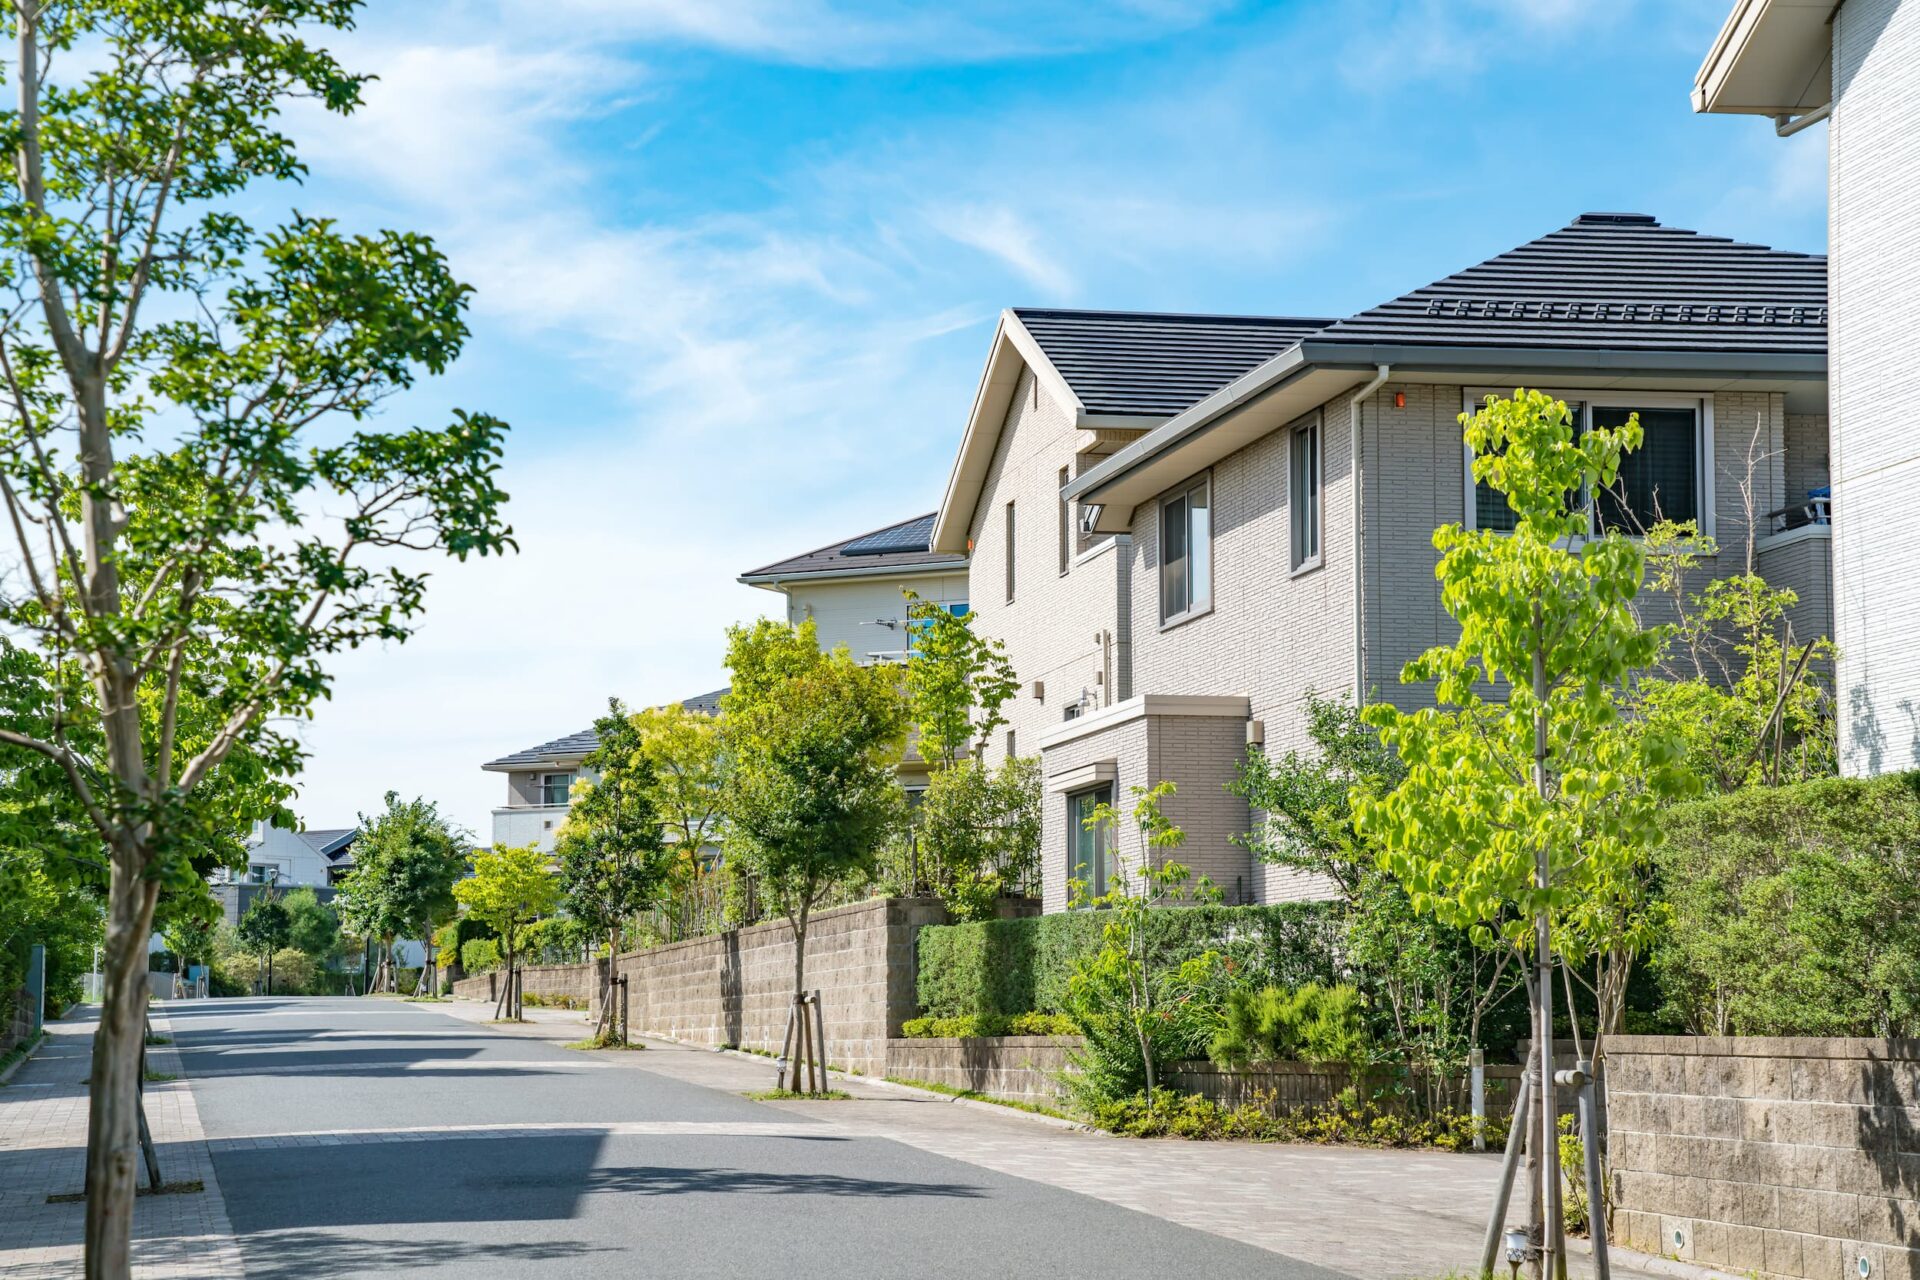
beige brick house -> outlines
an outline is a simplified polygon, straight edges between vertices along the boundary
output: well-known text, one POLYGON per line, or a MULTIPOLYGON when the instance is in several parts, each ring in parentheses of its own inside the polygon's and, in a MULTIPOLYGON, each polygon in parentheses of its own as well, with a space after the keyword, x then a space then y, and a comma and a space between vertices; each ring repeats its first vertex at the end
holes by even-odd
POLYGON ((1418 705, 1428 694, 1397 682, 1404 662, 1452 633, 1434 579, 1433 529, 1452 520, 1476 526, 1509 518, 1499 495, 1473 487, 1456 416, 1485 393, 1537 386, 1565 398, 1587 423, 1612 424, 1637 411, 1648 439, 1624 469, 1625 499, 1596 502, 1596 522, 1651 523, 1653 511, 1694 520, 1721 542, 1728 572, 1742 565, 1749 519, 1738 488, 1755 453, 1753 538, 1761 571, 1802 594, 1800 634, 1832 630, 1826 447, 1826 261, 1667 227, 1642 214, 1589 214, 1524 246, 1348 319, 1241 318, 1017 310, 1003 314, 932 535, 933 551, 970 555, 971 600, 983 630, 1004 640, 1025 684, 987 758, 1038 753, 1047 781, 1044 894, 1048 910, 1064 907, 1073 870, 1098 878, 1140 854, 1133 831, 1098 839, 1075 821, 1094 802, 1164 778, 1178 785, 1166 813, 1189 833, 1182 856, 1237 901, 1274 901, 1321 892, 1253 861, 1235 840, 1257 817, 1225 790, 1249 750, 1301 745, 1306 691, 1418 705))

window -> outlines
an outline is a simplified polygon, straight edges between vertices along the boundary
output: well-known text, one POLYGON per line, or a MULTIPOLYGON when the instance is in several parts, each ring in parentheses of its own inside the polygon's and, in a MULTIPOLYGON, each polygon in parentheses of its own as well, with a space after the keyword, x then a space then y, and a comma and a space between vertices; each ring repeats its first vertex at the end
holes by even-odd
POLYGON ((1068 796, 1070 830, 1069 835, 1070 858, 1068 880, 1082 882, 1088 898, 1103 897, 1108 891, 1113 868, 1112 833, 1107 823, 1091 823, 1091 818, 1099 806, 1111 803, 1112 787, 1108 785, 1068 796))
MULTIPOLYGON (((932 624, 930 618, 909 618, 906 623, 907 641, 907 654, 910 655, 916 651, 920 633, 932 624)), ((943 604, 937 606, 955 617, 964 618, 970 611, 967 603, 963 601, 943 604)))
POLYGON ((1005 733, 1005 756, 1009 759, 1017 758, 1016 746, 1016 731, 1010 727, 1005 733))
MULTIPOLYGON (((1072 531, 1071 501, 1063 496, 1058 503, 1058 573, 1064 576, 1069 572, 1072 553, 1072 531)), ((1063 467, 1058 472, 1059 487, 1063 490, 1070 480, 1069 468, 1063 467)))
POLYGON ((1297 572, 1317 566, 1321 560, 1322 506, 1322 479, 1320 425, 1317 419, 1294 430, 1291 439, 1289 490, 1292 538, 1291 561, 1293 570, 1297 572))
POLYGON ((1012 603, 1015 598, 1016 575, 1015 570, 1016 531, 1015 504, 1012 500, 1005 503, 1005 597, 1008 604, 1012 603))
POLYGON ((1161 545, 1161 619, 1164 624, 1206 611, 1211 603, 1210 561, 1211 553, 1210 482, 1204 478, 1162 502, 1160 527, 1161 545))
POLYGON ((552 773, 540 775, 539 786, 540 804, 547 806, 566 806, 569 802, 569 793, 575 774, 570 773, 552 773))
POLYGON ((248 871, 247 879, 249 883, 260 885, 270 885, 277 882, 279 871, 278 865, 272 864, 250 864, 248 871))
POLYGON ((1596 518, 1601 529, 1616 528, 1628 534, 1640 534, 1660 520, 1687 521, 1699 516, 1697 416, 1692 409, 1596 407, 1591 410, 1591 426, 1616 428, 1624 425, 1630 415, 1637 412, 1644 439, 1640 447, 1624 454, 1615 484, 1598 495, 1596 518))
MULTIPOLYGON (((1693 398, 1667 397, 1664 402, 1603 404, 1567 401, 1578 433, 1597 427, 1618 428, 1637 413, 1643 432, 1642 446, 1623 455, 1620 472, 1613 486, 1596 495, 1579 494, 1569 497, 1570 510, 1591 505, 1593 530, 1615 529, 1637 536, 1660 520, 1699 520, 1703 532, 1711 531, 1710 490, 1703 462, 1711 436, 1711 419, 1693 398)), ((1504 496, 1484 482, 1475 482, 1470 511, 1473 528, 1511 530, 1517 521, 1504 496)), ((1477 407, 1470 395, 1468 409, 1477 407)))

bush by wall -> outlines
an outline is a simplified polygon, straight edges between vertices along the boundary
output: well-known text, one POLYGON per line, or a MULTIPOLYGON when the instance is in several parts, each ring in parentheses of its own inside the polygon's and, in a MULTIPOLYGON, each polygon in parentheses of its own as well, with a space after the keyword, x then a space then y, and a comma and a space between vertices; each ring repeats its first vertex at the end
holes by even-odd
MULTIPOLYGON (((1100 949, 1102 912, 1073 911, 1037 917, 924 927, 918 932, 918 997, 922 1013, 933 1018, 1009 1017, 1032 1012, 1055 1014, 1065 1012, 1067 982, 1077 957, 1100 949)), ((1156 964, 1171 968, 1210 949, 1222 953, 1237 978, 1258 985, 1270 983, 1291 987, 1314 981, 1329 983, 1336 978, 1339 926, 1331 903, 1303 903, 1240 907, 1200 906, 1156 910, 1150 917, 1150 944, 1161 954, 1156 964)))
POLYGON ((469 976, 481 974, 500 967, 503 962, 498 942, 491 938, 471 938, 460 944, 459 957, 463 972, 469 976))
POLYGON ((1674 809, 1666 820, 1667 838, 1658 855, 1661 889, 1673 916, 1654 960, 1670 1012, 1696 1033, 1799 1036, 1920 1036, 1920 773, 1870 779, 1828 779, 1776 788, 1753 788, 1674 809))

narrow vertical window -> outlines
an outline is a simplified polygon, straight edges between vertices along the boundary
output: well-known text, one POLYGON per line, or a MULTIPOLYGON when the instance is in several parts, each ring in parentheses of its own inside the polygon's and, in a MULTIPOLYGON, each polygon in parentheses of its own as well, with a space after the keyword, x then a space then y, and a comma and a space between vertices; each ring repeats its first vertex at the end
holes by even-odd
POLYGON ((1317 566, 1321 560, 1322 522, 1322 466, 1319 422, 1316 420, 1292 432, 1289 483, 1289 502, 1291 510, 1291 564, 1295 572, 1317 566))
MULTIPOLYGON (((1058 571, 1062 576, 1068 573, 1071 561, 1072 529, 1071 501, 1062 495, 1058 503, 1058 571)), ((1063 466, 1058 473, 1059 489, 1064 490, 1070 479, 1069 469, 1063 466)))
POLYGON ((1016 555, 1016 532, 1015 503, 1009 500, 1005 505, 1005 526, 1004 530, 1005 550, 1005 596, 1007 604, 1015 600, 1016 575, 1015 565, 1016 555))
POLYGON ((1069 798, 1069 817, 1073 828, 1069 833, 1070 866, 1068 880, 1080 882, 1087 898, 1098 898, 1107 894, 1113 871, 1112 834, 1106 823, 1096 823, 1091 820, 1101 804, 1111 804, 1112 790, 1109 785, 1079 793, 1069 798))
POLYGON ((1166 623, 1204 611, 1211 604, 1211 520, 1210 481, 1204 478, 1162 501, 1160 525, 1160 560, 1161 622, 1166 623))

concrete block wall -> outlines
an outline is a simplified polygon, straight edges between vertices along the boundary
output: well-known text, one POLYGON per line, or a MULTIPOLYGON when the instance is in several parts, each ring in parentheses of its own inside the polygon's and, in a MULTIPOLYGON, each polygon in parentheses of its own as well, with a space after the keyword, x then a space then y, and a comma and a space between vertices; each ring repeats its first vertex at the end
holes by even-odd
MULTIPOLYGON (((655 1032, 696 1044, 780 1051, 794 989, 794 948, 791 930, 783 920, 619 956, 615 973, 629 978, 630 1019, 636 1032, 655 1032)), ((945 922, 944 909, 932 899, 878 899, 820 912, 809 923, 805 985, 821 991, 830 1063, 873 1074, 886 1070, 886 1041, 918 1012, 915 988, 916 938, 920 926, 945 922)))
MULTIPOLYGON (((596 1009, 604 976, 604 960, 589 963, 564 965, 523 966, 520 971, 523 996, 553 999, 568 998, 584 1009, 596 1009)), ((501 969, 461 979, 451 985, 455 998, 497 1000, 506 973, 501 969)))
POLYGON ((1608 1039, 1610 1175, 1614 1183, 1616 1236, 1630 1247, 1735 1272, 1765 1277, 1907 1277, 1920 1275, 1920 1041, 1797 1038, 1617 1037, 1608 1039))
POLYGON ((1062 1106, 1064 1090, 1058 1077, 1067 1069, 1068 1055, 1080 1045, 1079 1037, 1006 1037, 890 1039, 886 1046, 886 1076, 896 1079, 929 1083, 987 1094, 998 1098, 1051 1107, 1062 1106))

